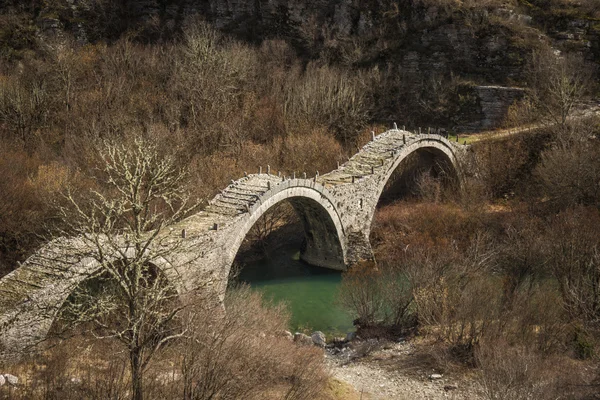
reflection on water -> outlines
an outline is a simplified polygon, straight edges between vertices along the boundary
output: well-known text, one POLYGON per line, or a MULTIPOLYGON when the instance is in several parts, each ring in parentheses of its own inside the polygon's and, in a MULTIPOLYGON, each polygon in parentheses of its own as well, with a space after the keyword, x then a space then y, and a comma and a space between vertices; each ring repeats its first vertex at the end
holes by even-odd
POLYGON ((329 334, 341 334, 352 330, 352 317, 336 304, 337 294, 341 281, 341 272, 312 266, 300 261, 298 247, 291 246, 278 249, 272 253, 270 258, 244 264, 238 280, 248 283, 254 288, 265 293, 266 298, 286 302, 291 313, 291 330, 295 331, 303 328, 311 330, 320 330, 329 334))

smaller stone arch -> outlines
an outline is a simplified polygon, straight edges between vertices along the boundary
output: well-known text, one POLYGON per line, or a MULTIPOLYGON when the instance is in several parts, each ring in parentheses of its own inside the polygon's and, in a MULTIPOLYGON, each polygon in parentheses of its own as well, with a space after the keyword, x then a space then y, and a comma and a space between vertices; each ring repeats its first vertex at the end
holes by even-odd
POLYGON ((393 174, 399 167, 410 155, 418 153, 425 154, 440 158, 449 168, 450 172, 453 173, 453 177, 460 185, 461 179, 461 175, 459 161, 454 145, 446 139, 438 135, 420 135, 401 148, 394 160, 381 174, 381 180, 374 194, 377 200, 374 204, 377 204, 385 188, 393 174))
MULTIPOLYGON (((60 238, 48 244, 33 255, 19 268, 0 280, 0 292, 3 293, 0 309, 5 311, 0 317, 0 357, 10 359, 19 357, 24 350, 35 347, 45 339, 64 303, 77 287, 98 271, 100 265, 94 257, 86 257, 76 260, 77 254, 63 254, 65 248, 81 248, 81 254, 85 253, 80 239, 68 239, 60 238)), ((152 264, 165 275, 179 293, 182 286, 179 273, 170 262, 163 257, 152 258, 152 264)))

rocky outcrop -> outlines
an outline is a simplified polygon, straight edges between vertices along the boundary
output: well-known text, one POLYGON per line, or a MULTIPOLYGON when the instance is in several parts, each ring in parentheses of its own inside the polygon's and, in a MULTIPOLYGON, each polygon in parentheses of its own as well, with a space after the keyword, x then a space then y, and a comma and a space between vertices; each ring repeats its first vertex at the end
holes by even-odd
POLYGON ((315 331, 311 336, 312 341, 315 346, 321 347, 325 347, 327 343, 326 342, 326 337, 323 332, 319 331, 315 331))
POLYGON ((520 99, 525 95, 524 89, 513 87, 489 86, 475 86, 470 89, 475 104, 470 104, 463 112, 465 113, 462 118, 466 123, 458 127, 458 132, 476 132, 494 129, 500 127, 504 122, 510 106, 520 99))
POLYGON ((307 335, 302 333, 297 332, 294 334, 293 341, 296 343, 300 345, 312 345, 313 343, 312 339, 311 337, 307 335))

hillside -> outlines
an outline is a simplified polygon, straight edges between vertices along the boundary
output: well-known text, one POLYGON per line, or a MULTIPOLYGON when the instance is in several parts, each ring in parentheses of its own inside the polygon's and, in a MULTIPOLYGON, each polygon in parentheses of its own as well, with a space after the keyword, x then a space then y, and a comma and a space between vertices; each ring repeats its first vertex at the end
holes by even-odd
POLYGON ((282 39, 292 46, 297 56, 305 63, 311 60, 361 71, 377 67, 381 88, 375 97, 374 120, 400 119, 408 123, 450 126, 472 123, 475 116, 469 115, 478 98, 469 88, 475 85, 526 85, 523 72, 533 51, 549 46, 562 51, 583 53, 587 59, 598 62, 600 55, 600 17, 597 4, 592 0, 573 1, 569 0, 504 0, 472 1, 447 0, 297 1, 194 1, 190 0, 142 1, 80 1, 54 0, 49 2, 13 3, 4 6, 5 29, 0 34, 0 53, 9 59, 19 59, 32 49, 43 47, 40 42, 57 37, 72 36, 79 43, 113 42, 124 36, 142 43, 167 43, 178 40, 187 22, 202 20, 207 21, 220 30, 257 46, 267 40, 282 39))

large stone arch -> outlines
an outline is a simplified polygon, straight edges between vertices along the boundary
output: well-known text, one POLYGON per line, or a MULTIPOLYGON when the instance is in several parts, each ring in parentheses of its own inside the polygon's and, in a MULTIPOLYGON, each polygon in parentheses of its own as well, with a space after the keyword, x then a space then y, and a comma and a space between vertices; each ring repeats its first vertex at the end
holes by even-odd
POLYGON ((327 191, 323 186, 313 180, 301 179, 290 179, 274 187, 263 194, 249 211, 245 218, 238 223, 234 235, 225 243, 226 256, 223 261, 225 270, 223 276, 227 276, 239 249, 243 241, 254 224, 274 206, 284 201, 289 201, 302 222, 305 235, 305 247, 301 253, 301 259, 313 265, 338 270, 345 270, 346 264, 346 244, 343 224, 327 191))

